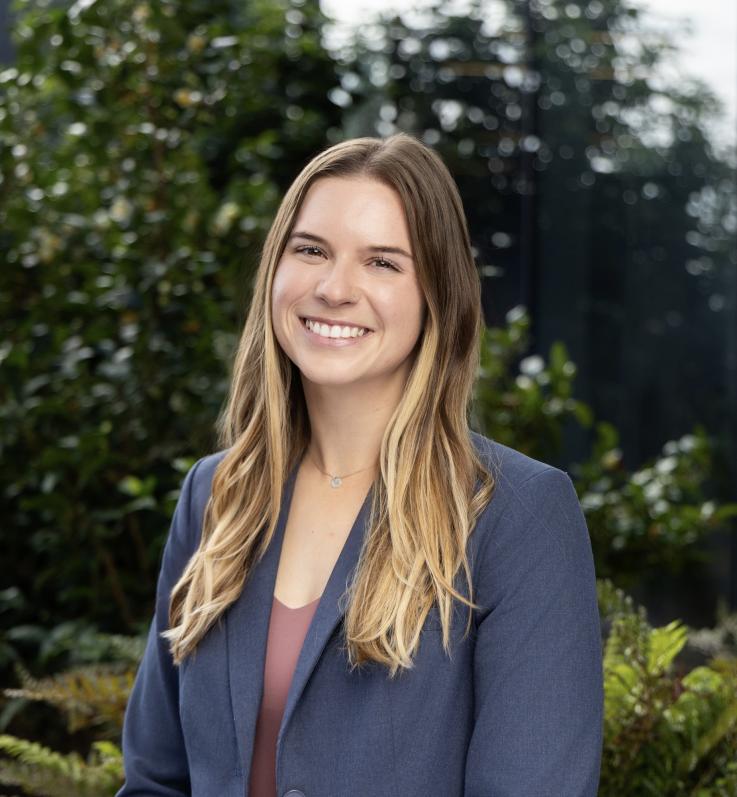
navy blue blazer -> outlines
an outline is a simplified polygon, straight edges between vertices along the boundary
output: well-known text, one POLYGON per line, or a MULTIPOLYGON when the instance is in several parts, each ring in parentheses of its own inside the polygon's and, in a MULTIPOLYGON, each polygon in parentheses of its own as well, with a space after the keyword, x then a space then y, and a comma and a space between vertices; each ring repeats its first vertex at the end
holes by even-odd
MULTIPOLYGON (((603 681, 601 635, 592 551, 585 519, 568 474, 473 432, 472 440, 497 479, 496 493, 478 520, 468 544, 477 601, 473 633, 461 642, 469 609, 459 605, 453 618, 451 658, 444 652, 437 606, 427 616, 413 668, 391 680, 375 661, 350 673, 341 643, 341 595, 357 563, 370 507, 371 490, 365 498, 317 607, 297 663, 279 733, 276 754, 277 797, 596 797, 603 740, 603 681)), ((269 616, 281 546, 297 469, 293 469, 286 484, 274 541, 239 596, 180 667, 173 666, 167 642, 157 635, 167 627, 169 592, 197 546, 214 470, 225 451, 200 458, 186 475, 165 546, 157 588, 155 610, 145 650, 126 709, 122 742, 126 781, 116 797, 245 797, 261 696, 269 616)), ((461 571, 456 588, 468 597, 461 571)))

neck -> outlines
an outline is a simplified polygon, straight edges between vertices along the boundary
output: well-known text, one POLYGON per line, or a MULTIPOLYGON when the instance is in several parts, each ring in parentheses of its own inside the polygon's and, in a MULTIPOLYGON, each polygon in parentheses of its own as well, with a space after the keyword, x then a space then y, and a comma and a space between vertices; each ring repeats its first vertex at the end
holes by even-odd
POLYGON ((398 379, 394 380, 381 391, 368 389, 366 385, 325 386, 309 382, 303 378, 303 385, 311 432, 308 455, 319 470, 332 476, 341 476, 358 472, 355 479, 374 477, 377 471, 381 442, 390 418, 399 402, 404 383, 398 379))

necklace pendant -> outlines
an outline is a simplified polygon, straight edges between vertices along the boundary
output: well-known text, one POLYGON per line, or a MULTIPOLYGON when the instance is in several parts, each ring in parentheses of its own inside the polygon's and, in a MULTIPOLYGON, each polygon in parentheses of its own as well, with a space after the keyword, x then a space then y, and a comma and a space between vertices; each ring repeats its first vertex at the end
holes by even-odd
POLYGON ((342 481, 341 477, 335 476, 331 478, 331 482, 330 483, 332 488, 336 488, 342 485, 342 481))

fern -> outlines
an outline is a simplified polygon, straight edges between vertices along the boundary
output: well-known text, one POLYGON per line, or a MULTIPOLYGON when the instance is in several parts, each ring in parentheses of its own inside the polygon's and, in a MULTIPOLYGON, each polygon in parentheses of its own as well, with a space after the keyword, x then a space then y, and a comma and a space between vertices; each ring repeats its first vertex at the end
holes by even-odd
POLYGON ((635 797, 719 797, 737 794, 733 788, 737 774, 729 765, 737 759, 737 661, 727 658, 714 658, 707 666, 697 667, 682 678, 672 674, 673 663, 688 641, 688 629, 678 620, 660 628, 650 628, 643 611, 608 581, 598 584, 601 614, 612 624, 606 643, 603 661, 605 684, 605 739, 599 797, 620 797, 625 794, 635 797))
POLYGON ((28 794, 43 797, 101 797, 115 794, 122 784, 122 757, 120 749, 113 742, 99 741, 93 743, 92 750, 86 762, 76 753, 61 754, 39 744, 7 735, 0 735, 0 749, 13 758, 0 760, 0 783, 21 786, 28 794))
POLYGON ((16 662, 16 672, 23 688, 2 690, 6 697, 48 702, 66 714, 69 732, 73 732, 83 727, 104 725, 109 735, 120 734, 127 700, 134 681, 135 672, 129 668, 124 670, 118 665, 91 665, 80 667, 41 679, 34 679, 23 666, 16 662))

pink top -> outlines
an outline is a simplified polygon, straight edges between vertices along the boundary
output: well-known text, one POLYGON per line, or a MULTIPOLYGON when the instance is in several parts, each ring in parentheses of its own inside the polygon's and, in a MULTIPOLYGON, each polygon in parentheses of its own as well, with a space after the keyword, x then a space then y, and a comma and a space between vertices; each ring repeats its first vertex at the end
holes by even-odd
POLYGON ((276 743, 294 670, 308 629, 318 604, 319 598, 301 607, 291 608, 282 603, 274 595, 267 639, 262 700, 257 721, 249 783, 249 797, 276 797, 276 743))

